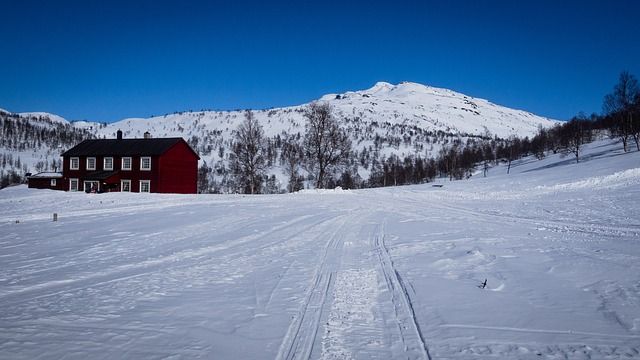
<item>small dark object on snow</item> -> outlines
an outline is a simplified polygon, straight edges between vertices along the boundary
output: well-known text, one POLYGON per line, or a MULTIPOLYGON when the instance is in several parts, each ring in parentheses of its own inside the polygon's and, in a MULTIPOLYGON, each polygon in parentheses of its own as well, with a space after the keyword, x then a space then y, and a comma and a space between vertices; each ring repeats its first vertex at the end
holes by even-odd
POLYGON ((478 285, 479 288, 484 289, 486 287, 487 283, 487 279, 485 279, 485 281, 480 285, 478 285))
POLYGON ((440 188, 444 186, 441 184, 433 184, 432 187, 435 187, 440 188))

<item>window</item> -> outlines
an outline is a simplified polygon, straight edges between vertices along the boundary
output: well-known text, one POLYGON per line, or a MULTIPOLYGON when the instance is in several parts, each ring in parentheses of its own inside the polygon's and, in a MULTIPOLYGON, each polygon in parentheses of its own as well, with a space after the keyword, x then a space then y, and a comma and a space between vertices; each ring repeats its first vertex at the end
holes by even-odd
POLYGON ((88 193, 93 192, 98 192, 99 190, 99 182, 97 181, 84 181, 84 191, 88 193))
POLYGON ((140 192, 150 192, 150 180, 140 180, 140 192))
POLYGON ((113 170, 113 157, 105 157, 104 159, 103 170, 113 170))
POLYGON ((86 162, 86 170, 96 170, 96 158, 94 157, 87 157, 86 162))
POLYGON ((131 170, 132 168, 132 161, 131 157, 123 157, 122 160, 122 164, 121 169, 124 170, 131 170))
POLYGON ((50 185, 51 187, 55 187, 57 183, 57 180, 55 179, 51 179, 50 181, 50 185))
POLYGON ((70 170, 79 170, 79 158, 77 157, 71 157, 70 160, 70 170))
POLYGON ((78 191, 78 186, 79 182, 77 178, 73 178, 69 180, 69 191, 78 191))
POLYGON ((140 168, 142 170, 151 170, 151 158, 149 157, 141 157, 141 161, 140 168))
POLYGON ((124 192, 130 192, 131 190, 131 180, 121 180, 121 191, 124 192))

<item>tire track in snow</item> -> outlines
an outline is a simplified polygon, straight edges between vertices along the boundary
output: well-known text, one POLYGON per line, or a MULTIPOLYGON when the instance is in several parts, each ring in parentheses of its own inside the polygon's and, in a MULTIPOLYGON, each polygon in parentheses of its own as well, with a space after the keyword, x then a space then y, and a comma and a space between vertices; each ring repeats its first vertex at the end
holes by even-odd
MULTIPOLYGON (((542 226, 551 229, 562 229, 568 231, 581 232, 589 234, 600 235, 620 236, 622 233, 633 237, 640 232, 640 224, 617 225, 612 223, 612 225, 572 221, 571 223, 547 218, 530 218, 504 213, 499 214, 495 213, 480 211, 453 205, 443 202, 430 202, 431 211, 435 208, 446 211, 485 220, 494 223, 502 224, 506 220, 516 223, 525 224, 535 226, 542 226)), ((402 197, 400 201, 395 201, 393 207, 386 206, 381 203, 381 206, 385 206, 386 211, 405 216, 410 213, 417 220, 432 220, 430 216, 422 215, 420 211, 424 209, 424 204, 426 199, 417 199, 409 197, 402 197)), ((371 201, 377 201, 372 198, 371 201)))
MULTIPOLYGON (((282 231, 288 231, 284 237, 275 237, 278 241, 262 244, 251 249, 253 251, 269 247, 277 243, 296 237, 299 233, 320 225, 335 218, 323 218, 310 224, 305 224, 302 229, 298 228, 291 232, 291 227, 309 218, 305 215, 265 232, 258 234, 253 234, 236 239, 230 239, 217 244, 196 249, 182 250, 172 254, 158 257, 137 263, 121 265, 103 272, 88 274, 84 276, 68 279, 50 281, 34 285, 0 295, 0 302, 3 306, 7 306, 41 298, 98 286, 145 275, 157 269, 165 269, 168 263, 174 268, 191 266, 193 262, 197 262, 201 257, 224 251, 231 251, 227 255, 241 253, 247 249, 241 248, 234 251, 234 249, 246 244, 272 235, 282 231)), ((203 225, 199 234, 205 234, 209 232, 208 226, 203 225)), ((197 235, 190 232, 189 237, 197 235)))
POLYGON ((400 334, 400 339, 402 343, 408 359, 426 359, 431 360, 431 357, 418 322, 416 318, 413 306, 406 284, 394 266, 384 240, 384 225, 381 225, 378 234, 374 238, 374 248, 377 255, 384 280, 392 298, 393 309, 396 319, 397 328, 400 334))
POLYGON ((290 325, 279 349, 276 360, 310 359, 320 325, 321 316, 326 307, 326 301, 335 278, 335 264, 339 264, 343 243, 342 230, 352 217, 345 217, 332 233, 327 242, 313 277, 311 285, 301 306, 290 325))
POLYGON ((608 234, 612 236, 618 236, 621 234, 627 234, 632 236, 640 232, 640 226, 635 224, 623 225, 610 225, 591 223, 587 223, 574 221, 570 222, 550 219, 533 218, 529 218, 503 213, 499 214, 468 209, 443 203, 439 203, 430 205, 445 210, 464 215, 487 220, 502 223, 506 220, 514 222, 536 226, 541 226, 552 229, 563 229, 567 231, 581 232, 589 234, 600 235, 608 234))

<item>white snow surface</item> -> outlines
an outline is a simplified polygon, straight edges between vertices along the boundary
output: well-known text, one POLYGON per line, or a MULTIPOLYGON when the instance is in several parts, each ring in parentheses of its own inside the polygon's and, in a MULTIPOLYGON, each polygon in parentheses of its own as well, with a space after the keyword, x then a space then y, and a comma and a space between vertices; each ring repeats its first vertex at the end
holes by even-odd
POLYGON ((0 192, 0 358, 15 359, 57 358, 82 359, 147 358, 283 359, 621 359, 640 357, 640 152, 622 153, 620 145, 607 140, 588 145, 579 164, 555 154, 541 161, 526 158, 513 164, 510 176, 502 165, 491 169, 487 178, 475 176, 469 180, 391 188, 360 190, 308 191, 287 195, 250 196, 230 195, 88 194, 12 187, 0 192))
POLYGON ((34 174, 29 177, 34 178, 48 178, 55 177, 59 178, 63 177, 63 174, 59 172, 39 172, 41 173, 34 174))

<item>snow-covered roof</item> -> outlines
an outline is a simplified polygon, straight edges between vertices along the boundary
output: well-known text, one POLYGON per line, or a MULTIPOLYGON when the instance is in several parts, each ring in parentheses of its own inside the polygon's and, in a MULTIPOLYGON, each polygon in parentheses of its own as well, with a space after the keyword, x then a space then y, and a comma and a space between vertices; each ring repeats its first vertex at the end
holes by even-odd
POLYGON ((41 172, 30 176, 29 178, 60 178, 63 176, 62 173, 58 172, 41 172))

